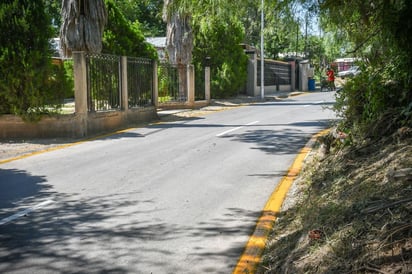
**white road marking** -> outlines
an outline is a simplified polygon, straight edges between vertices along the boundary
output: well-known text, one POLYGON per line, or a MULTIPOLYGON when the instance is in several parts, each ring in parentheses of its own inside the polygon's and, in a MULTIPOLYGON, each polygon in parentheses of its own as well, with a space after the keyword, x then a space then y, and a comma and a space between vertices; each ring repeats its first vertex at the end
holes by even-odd
POLYGON ((226 134, 240 129, 246 127, 244 126, 249 126, 257 123, 260 121, 255 121, 250 123, 249 123, 243 126, 241 126, 225 131, 216 135, 216 137, 220 137, 226 134))
POLYGON ((3 225, 15 220, 32 212, 36 210, 49 204, 53 203, 53 200, 47 200, 45 201, 40 203, 32 207, 21 211, 8 217, 1 220, 0 221, 0 225, 3 225))
POLYGON ((324 103, 324 99, 323 101, 314 102, 314 103, 309 105, 305 105, 303 106, 304 108, 309 107, 313 105, 316 105, 324 103))

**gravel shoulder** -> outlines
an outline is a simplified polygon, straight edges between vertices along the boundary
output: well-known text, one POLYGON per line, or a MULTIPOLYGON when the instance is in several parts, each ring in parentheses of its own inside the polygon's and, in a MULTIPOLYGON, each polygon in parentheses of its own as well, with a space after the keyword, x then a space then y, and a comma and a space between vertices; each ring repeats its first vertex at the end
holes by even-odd
POLYGON ((0 141, 0 162, 25 155, 28 155, 33 153, 51 149, 55 147, 72 143, 78 140, 73 139, 65 138, 57 138, 55 139, 41 139, 19 140, 6 140, 0 141))

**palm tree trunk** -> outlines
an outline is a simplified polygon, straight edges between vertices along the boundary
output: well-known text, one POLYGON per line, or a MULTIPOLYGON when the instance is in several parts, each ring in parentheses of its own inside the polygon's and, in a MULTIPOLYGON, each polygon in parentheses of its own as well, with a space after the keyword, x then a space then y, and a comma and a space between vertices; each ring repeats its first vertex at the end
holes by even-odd
POLYGON ((166 48, 168 53, 169 61, 172 64, 177 65, 179 73, 179 93, 180 97, 184 96, 187 89, 187 75, 186 71, 187 65, 192 62, 193 36, 192 30, 190 24, 191 17, 190 14, 174 9, 172 5, 176 5, 178 4, 173 2, 177 0, 165 0, 164 7, 163 18, 167 23, 167 27, 166 48))
POLYGON ((91 53, 100 53, 102 49, 102 38, 105 24, 107 23, 107 12, 104 4, 104 0, 62 0, 62 17, 63 21, 60 33, 61 45, 65 56, 71 56, 71 51, 85 51, 91 53))

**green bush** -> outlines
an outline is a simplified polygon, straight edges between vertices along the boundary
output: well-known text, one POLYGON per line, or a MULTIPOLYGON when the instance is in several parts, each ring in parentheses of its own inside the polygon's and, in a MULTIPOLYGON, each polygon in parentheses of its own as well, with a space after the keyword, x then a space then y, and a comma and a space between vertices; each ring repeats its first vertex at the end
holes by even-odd
POLYGON ((59 98, 63 97, 61 91, 56 84, 59 72, 51 66, 51 53, 49 41, 52 35, 52 31, 49 18, 45 12, 44 4, 42 0, 11 0, 0 3, 0 24, 2 28, 0 36, 0 114, 17 114, 28 120, 35 120, 39 119, 41 114, 49 111, 47 105, 52 104, 56 104, 59 98))
POLYGON ((391 133, 403 126, 412 127, 412 64, 411 60, 412 48, 412 16, 411 18, 412 6, 405 0, 398 1, 384 1, 373 9, 365 9, 363 1, 355 1, 349 7, 345 2, 333 1, 326 1, 323 7, 328 15, 332 25, 353 44, 355 50, 350 50, 365 61, 362 69, 362 73, 346 84, 343 89, 343 93, 339 96, 338 109, 344 119, 344 126, 357 131, 364 137, 380 138, 391 133))
POLYGON ((58 97, 54 98, 56 103, 60 104, 63 98, 74 98, 74 77, 73 64, 73 60, 68 59, 63 61, 61 65, 54 65, 53 68, 51 77, 49 79, 49 83, 50 91, 58 97))
POLYGON ((153 46, 146 42, 143 34, 138 23, 139 22, 130 23, 125 17, 116 5, 116 1, 112 0, 106 0, 105 2, 108 13, 108 23, 105 29, 103 37, 103 53, 126 56, 143 57, 153 59, 157 59, 157 53, 153 46))
MULTIPOLYGON (((389 61, 386 67, 370 66, 363 66, 362 71, 359 75, 347 81, 341 92, 337 94, 337 101, 335 108, 338 114, 343 118, 341 126, 347 130, 351 130, 352 134, 366 137, 379 138, 392 133, 397 129, 403 126, 412 126, 412 105, 410 96, 410 92, 403 84, 401 79, 391 71, 389 61)), ((395 65, 395 71, 399 71, 399 67, 395 65)))
POLYGON ((240 45, 244 36, 243 29, 239 21, 233 18, 226 20, 214 16, 202 19, 195 22, 193 27, 195 35, 194 42, 193 59, 196 69, 196 79, 204 79, 203 68, 206 57, 211 57, 211 96, 214 98, 228 97, 236 95, 245 87, 247 76, 247 57, 240 45))

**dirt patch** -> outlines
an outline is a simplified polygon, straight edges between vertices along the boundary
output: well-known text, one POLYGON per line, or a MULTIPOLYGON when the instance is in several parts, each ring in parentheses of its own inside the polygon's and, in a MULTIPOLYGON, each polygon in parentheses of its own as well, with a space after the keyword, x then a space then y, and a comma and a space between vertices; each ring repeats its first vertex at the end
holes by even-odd
POLYGON ((293 187, 293 197, 289 197, 269 239, 258 273, 412 273, 412 136, 403 136, 399 132, 375 142, 367 141, 351 146, 343 146, 339 140, 333 143, 329 153, 325 152, 325 141, 314 150, 310 159, 293 187))

